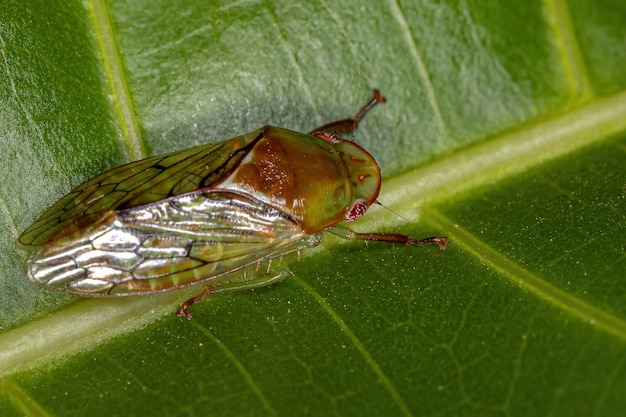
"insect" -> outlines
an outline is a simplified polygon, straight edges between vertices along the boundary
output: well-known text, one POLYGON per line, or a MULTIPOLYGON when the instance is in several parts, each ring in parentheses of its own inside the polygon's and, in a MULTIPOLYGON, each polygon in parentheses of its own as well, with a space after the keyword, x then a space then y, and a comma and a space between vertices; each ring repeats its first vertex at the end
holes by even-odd
POLYGON ((224 141, 136 161, 105 172, 78 186, 41 215, 19 238, 19 245, 31 252, 28 264, 28 276, 33 281, 48 287, 84 296, 125 296, 161 292, 204 282, 206 286, 202 292, 181 305, 177 315, 190 318, 189 306, 210 294, 223 291, 264 286, 285 279, 287 271, 279 260, 278 267, 272 268, 271 261, 288 253, 319 245, 324 230, 350 240, 392 242, 415 246, 435 244, 444 250, 449 239, 438 236, 421 239, 394 233, 357 233, 339 224, 360 218, 376 200, 381 186, 380 169, 373 157, 356 143, 341 138, 336 134, 352 132, 370 109, 386 99, 375 89, 374 96, 354 117, 327 124, 307 134, 270 126, 224 141), (255 271, 262 261, 270 264, 266 272, 255 271))

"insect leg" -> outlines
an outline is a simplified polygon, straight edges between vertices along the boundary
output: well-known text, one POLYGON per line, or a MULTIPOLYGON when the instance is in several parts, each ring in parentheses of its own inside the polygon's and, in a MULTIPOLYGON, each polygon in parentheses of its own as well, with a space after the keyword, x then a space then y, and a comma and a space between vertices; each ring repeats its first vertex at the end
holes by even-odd
POLYGON ((341 120, 329 123, 318 128, 311 132, 311 134, 316 132, 339 133, 350 133, 357 129, 359 123, 372 107, 379 103, 385 103, 386 101, 385 97, 380 94, 379 90, 375 89, 373 91, 374 96, 357 114, 354 118, 341 120))
POLYGON ((434 236, 421 239, 417 239, 410 236, 397 233, 384 233, 380 232, 360 233, 355 232, 348 228, 343 226, 335 226, 326 230, 338 236, 348 240, 380 241, 381 242, 398 243, 410 246, 423 246, 429 244, 437 244, 441 250, 445 250, 448 242, 448 238, 441 236, 434 236))
POLYGON ((206 287, 202 292, 186 301, 182 304, 177 313, 178 317, 185 317, 190 320, 192 316, 189 309, 192 305, 200 301, 209 295, 220 292, 257 288, 270 285, 284 280, 288 275, 289 271, 287 265, 282 262, 275 262, 271 263, 271 258, 268 263, 268 268, 266 272, 262 273, 258 271, 260 263, 256 264, 245 269, 243 271, 239 270, 218 278, 210 285, 206 287))
POLYGON ((184 317, 191 320, 192 315, 189 311, 190 306, 200 301, 207 296, 213 293, 213 287, 207 286, 202 292, 186 301, 181 305, 177 313, 178 317, 184 317))

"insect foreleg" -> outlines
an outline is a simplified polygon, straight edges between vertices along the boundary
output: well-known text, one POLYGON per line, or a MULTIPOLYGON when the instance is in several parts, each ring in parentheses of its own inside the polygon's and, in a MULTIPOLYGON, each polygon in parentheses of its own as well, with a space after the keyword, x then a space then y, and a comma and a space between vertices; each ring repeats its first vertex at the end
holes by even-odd
POLYGON ((334 226, 334 227, 327 229, 327 231, 347 240, 355 240, 374 241, 404 244, 408 246, 423 246, 429 244, 437 244, 441 250, 445 250, 448 242, 448 238, 441 236, 435 236, 421 239, 417 239, 410 236, 396 233, 384 233, 380 232, 362 233, 358 233, 344 226, 334 226))

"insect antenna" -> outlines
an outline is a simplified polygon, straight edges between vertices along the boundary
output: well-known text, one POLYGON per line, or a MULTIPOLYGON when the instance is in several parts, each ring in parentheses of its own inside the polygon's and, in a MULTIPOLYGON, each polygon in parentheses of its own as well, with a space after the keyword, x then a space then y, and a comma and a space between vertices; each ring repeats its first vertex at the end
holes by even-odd
POLYGON ((382 203, 378 200, 376 200, 375 203, 380 206, 384 208, 405 221, 410 223, 410 220, 403 216, 398 213, 382 203))

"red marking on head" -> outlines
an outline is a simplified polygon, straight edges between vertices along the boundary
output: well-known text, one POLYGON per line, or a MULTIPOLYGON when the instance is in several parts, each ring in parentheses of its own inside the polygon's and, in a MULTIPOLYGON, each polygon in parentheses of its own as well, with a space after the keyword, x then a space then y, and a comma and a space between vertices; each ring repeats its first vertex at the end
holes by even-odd
POLYGON ((360 182, 364 181, 365 177, 365 176, 361 174, 361 175, 358 176, 359 181, 362 181, 360 182))
POLYGON ((357 219, 364 215, 368 208, 366 202, 360 200, 355 202, 352 206, 347 212, 345 216, 345 221, 352 221, 357 219))

